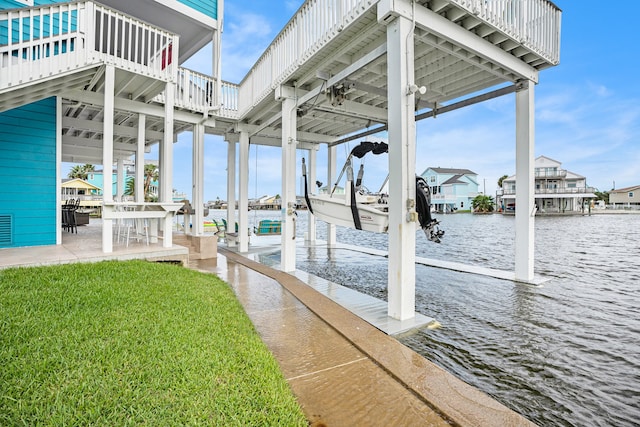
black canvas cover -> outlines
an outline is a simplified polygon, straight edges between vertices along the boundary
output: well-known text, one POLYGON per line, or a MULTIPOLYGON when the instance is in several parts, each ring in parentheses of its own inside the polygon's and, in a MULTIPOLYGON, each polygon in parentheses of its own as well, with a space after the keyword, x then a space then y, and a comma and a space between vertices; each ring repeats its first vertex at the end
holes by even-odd
POLYGON ((363 141, 357 146, 352 149, 351 154, 357 158, 361 158, 369 152, 373 152, 373 154, 382 154, 388 152, 388 144, 381 142, 375 142, 363 141))

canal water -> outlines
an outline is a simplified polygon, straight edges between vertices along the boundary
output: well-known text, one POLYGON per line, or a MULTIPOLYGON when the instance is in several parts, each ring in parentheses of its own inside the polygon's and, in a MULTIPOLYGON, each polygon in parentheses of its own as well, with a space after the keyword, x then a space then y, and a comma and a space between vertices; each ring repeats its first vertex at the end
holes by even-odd
MULTIPOLYGON (((551 280, 537 287, 492 278, 416 265, 416 311, 440 321, 442 329, 421 331, 398 339, 407 346, 541 426, 640 426, 640 214, 599 215, 536 217, 535 273, 551 280)), ((514 216, 456 214, 438 216, 446 233, 441 245, 430 242, 421 234, 417 235, 416 255, 514 271, 514 216)), ((346 250, 310 249, 299 247, 297 268, 386 301, 387 259, 346 250)), ((338 242, 387 250, 387 236, 337 227, 338 242)), ((299 212, 296 233, 301 237, 306 228, 307 212, 299 212)), ((326 228, 318 221, 318 239, 326 239, 326 228)))

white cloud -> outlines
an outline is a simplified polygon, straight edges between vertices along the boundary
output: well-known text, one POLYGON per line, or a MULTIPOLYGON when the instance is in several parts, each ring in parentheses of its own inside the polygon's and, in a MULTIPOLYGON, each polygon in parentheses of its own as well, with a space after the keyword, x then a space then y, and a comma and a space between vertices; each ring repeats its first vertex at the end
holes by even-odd
POLYGON ((610 189, 614 179, 623 185, 628 186, 640 183, 640 174, 637 167, 640 156, 640 101, 625 93, 617 93, 598 83, 588 82, 578 86, 574 83, 545 89, 553 95, 541 97, 537 103, 536 154, 544 154, 563 162, 563 167, 586 177, 589 184, 602 190, 610 189))
POLYGON ((593 83, 588 83, 588 90, 592 92, 599 97, 607 97, 611 95, 612 93, 605 85, 593 83))
MULTIPOLYGON (((229 19, 222 36, 223 42, 222 41, 223 50, 222 55, 223 65, 223 79, 236 83, 240 81, 256 62, 267 47, 271 42, 274 36, 274 30, 269 22, 265 17, 252 13, 239 12, 233 16, 233 19, 229 19)), ((233 13, 229 10, 228 14, 233 13)))
POLYGON ((301 0, 286 0, 285 3, 287 10, 291 12, 295 12, 301 5, 304 2, 301 0))

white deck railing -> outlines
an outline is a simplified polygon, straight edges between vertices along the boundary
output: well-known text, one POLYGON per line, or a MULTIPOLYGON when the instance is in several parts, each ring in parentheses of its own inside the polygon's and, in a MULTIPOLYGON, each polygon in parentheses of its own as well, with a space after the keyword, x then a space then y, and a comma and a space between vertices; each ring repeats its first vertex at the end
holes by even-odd
POLYGON ((567 174, 567 170, 562 169, 550 170, 545 170, 545 168, 536 168, 534 174, 535 172, 535 178, 566 178, 567 174))
POLYGON ((86 67, 110 62, 120 68, 166 81, 173 81, 177 74, 178 36, 129 16, 91 1, 81 1, 0 11, 0 90, 57 76, 63 73, 70 73, 86 67))
POLYGON ((95 40, 89 39, 87 45, 88 51, 102 62, 111 63, 120 68, 166 81, 174 81, 176 77, 178 66, 179 36, 146 23, 137 19, 96 3, 87 2, 87 24, 91 27, 86 30, 95 40), (91 6, 96 10, 92 14, 91 6))
MULTIPOLYGON (((177 74, 176 84, 175 107, 182 108, 197 112, 204 113, 209 112, 219 117, 236 118, 238 107, 238 94, 239 86, 228 82, 222 81, 220 87, 217 87, 215 78, 201 73, 180 67, 177 74)), ((164 92, 153 99, 161 104, 165 102, 164 92)))
MULTIPOLYGON (((335 37, 339 32, 369 9, 377 4, 380 0, 307 0, 267 49, 240 84, 240 116, 263 100, 276 86, 287 80, 298 65, 306 60, 335 37)), ((561 11, 548 0, 448 0, 454 4, 477 16, 488 24, 518 41, 553 65, 559 63, 559 44, 561 11)))
POLYGON ((240 85, 240 114, 255 105, 267 96, 270 91, 285 80, 299 65, 305 61, 331 40, 347 25, 353 21, 379 0, 308 0, 278 35, 249 72, 240 85))
POLYGON ((559 64, 559 57, 561 17, 561 10, 549 0, 449 0, 454 4, 474 14, 487 23, 516 40, 554 65, 559 64))
MULTIPOLYGON (((535 195, 563 195, 572 194, 570 195, 579 194, 588 194, 593 193, 597 190, 593 187, 564 187, 560 188, 547 189, 545 188, 535 189, 535 195)), ((505 189, 503 193, 504 196, 508 196, 517 194, 515 189, 505 189)))
MULTIPOLYGON (((217 83, 213 77, 182 68, 177 67, 178 36, 91 1, 60 3, 46 6, 0 11, 0 90, 55 77, 63 73, 72 73, 84 68, 107 63, 122 69, 166 81, 176 81, 176 89, 175 106, 202 113, 208 111, 218 116, 233 118, 237 116, 239 86, 226 82, 217 83)), ((164 103, 164 93, 153 100, 164 103)))

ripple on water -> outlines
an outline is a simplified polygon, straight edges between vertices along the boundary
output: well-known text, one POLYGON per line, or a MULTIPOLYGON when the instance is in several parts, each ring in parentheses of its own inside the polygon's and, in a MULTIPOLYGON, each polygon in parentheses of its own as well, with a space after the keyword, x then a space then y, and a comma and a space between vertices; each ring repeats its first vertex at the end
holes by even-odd
MULTIPOLYGON (((400 339, 404 344, 540 425, 569 426, 637 426, 640 418, 640 274, 636 265, 640 255, 640 215, 596 215, 592 216, 536 218, 535 267, 537 273, 553 279, 542 287, 530 287, 506 281, 416 265, 416 310, 439 321, 444 326, 437 330, 426 330, 400 339)), ((441 245, 430 243, 418 232, 416 242, 416 256, 482 265, 486 267, 514 270, 514 218, 500 215, 480 216, 458 214, 438 216, 446 233, 441 245)), ((329 251, 302 252, 298 258, 298 268, 379 298, 386 299, 387 277, 387 259, 345 250, 329 251)), ((389 241, 385 235, 338 228, 338 241, 385 250, 389 241)), ((306 213, 299 216, 298 233, 305 231, 306 213)), ((318 223, 319 239, 326 239, 326 229, 318 223)))

